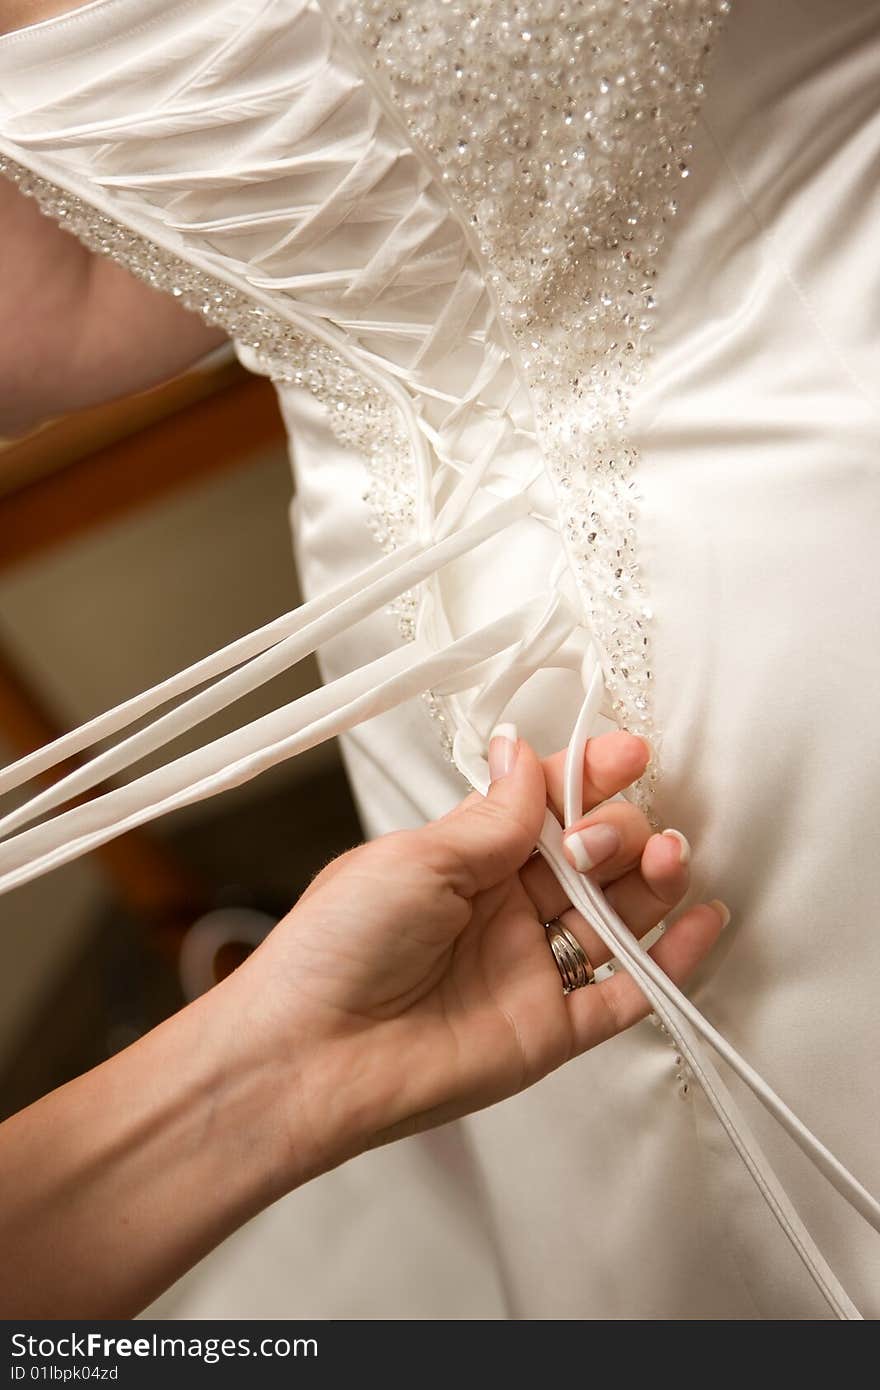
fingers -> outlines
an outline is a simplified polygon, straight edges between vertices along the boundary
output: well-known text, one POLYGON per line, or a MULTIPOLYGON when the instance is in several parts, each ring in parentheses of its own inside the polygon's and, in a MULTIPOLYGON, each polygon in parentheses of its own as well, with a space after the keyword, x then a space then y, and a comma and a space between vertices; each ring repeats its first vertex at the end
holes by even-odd
MULTIPOLYGON (((574 830, 568 833, 580 836, 578 843, 593 866, 589 871, 593 880, 604 886, 637 867, 651 836, 651 828, 644 814, 630 803, 620 801, 607 803, 600 810, 576 823, 574 830), (596 832, 601 828, 603 832, 596 839, 596 832)), ((536 858, 528 863, 522 872, 523 883, 544 920, 549 920, 569 907, 567 896, 544 860, 536 858)), ((584 872, 584 858, 576 863, 572 849, 566 844, 566 855, 579 871, 584 872)))
MULTIPOLYGON (((651 748, 644 739, 625 732, 616 731, 587 740, 584 759, 584 812, 589 811, 623 790, 643 774, 651 757, 651 748)), ((544 760, 543 765, 548 791, 548 801, 559 819, 563 820, 563 783, 565 754, 564 750, 544 760)))
MULTIPOLYGON (((609 885, 605 890, 605 895, 611 905, 639 940, 659 925, 684 897, 688 890, 690 878, 687 858, 682 862, 681 846, 673 836, 664 833, 651 836, 647 843, 639 866, 609 885)), ((605 963, 613 954, 599 935, 573 909, 564 918, 566 924, 581 941, 591 962, 596 968, 605 963), (593 945, 595 954, 591 953, 586 940, 593 945), (568 921, 569 916, 576 918, 576 922, 568 921)))
POLYGON ((676 834, 665 833, 650 836, 645 846, 639 867, 626 873, 606 888, 606 897, 617 913, 637 936, 644 935, 661 921, 686 894, 689 883, 689 854, 685 852, 676 834))
MULTIPOLYGON (((627 972, 622 968, 602 982, 574 992, 569 997, 577 1049, 582 1051, 619 1033, 646 1016, 650 1010, 641 989, 627 972)), ((649 953, 676 984, 683 984, 716 942, 729 916, 722 903, 712 903, 695 906, 672 924, 649 953)))
MULTIPOLYGON (((689 854, 683 854, 679 836, 665 833, 648 836, 639 864, 606 887, 605 894, 609 902, 639 939, 655 927, 686 894, 689 884, 689 854)), ((592 964, 596 967, 606 962, 612 954, 600 936, 570 904, 566 893, 545 861, 536 859, 528 863, 521 876, 541 918, 546 922, 558 916, 580 941, 592 964)))
POLYGON ((487 796, 470 796, 446 816, 417 831, 420 858, 434 866, 464 898, 494 886, 517 872, 530 856, 542 827, 546 804, 546 788, 541 764, 529 745, 516 737, 514 726, 501 726, 507 736, 493 737, 490 746, 490 766, 493 777, 487 796))
POLYGON ((652 832, 646 816, 636 807, 627 801, 613 801, 602 805, 600 809, 578 821, 565 833, 564 850, 569 861, 580 873, 587 873, 602 886, 612 882, 638 865, 652 832), (617 835, 617 842, 612 842, 609 830, 617 835))
MULTIPOLYGON (((686 839, 675 830, 652 836, 646 818, 628 803, 609 801, 643 774, 652 755, 649 744, 636 736, 618 731, 589 740, 584 754, 584 812, 590 812, 568 829, 564 851, 574 867, 606 888, 606 898, 638 938, 656 926, 688 891, 690 851, 686 839), (607 829, 618 832, 616 844, 607 829)), ((573 992, 569 999, 579 1051, 615 1035, 647 1015, 649 1007, 639 986, 622 968, 600 984, 573 992)), ((669 928, 650 953, 676 984, 683 983, 715 943, 730 915, 722 903, 694 906, 669 928)), ((546 864, 534 860, 521 875, 544 921, 559 915, 580 942, 595 967, 609 960, 609 950, 593 928, 574 910, 546 864)), ((562 820, 565 753, 543 760, 549 803, 562 820)))
MULTIPOLYGON (((539 835, 548 793, 553 804, 561 804, 564 753, 540 764, 529 746, 517 738, 514 726, 504 725, 490 741, 490 768, 493 778, 487 797, 469 797, 449 815, 416 833, 425 836, 425 848, 435 853, 439 867, 465 897, 493 886, 523 865, 539 835)), ((650 751, 644 741, 632 735, 617 732, 590 740, 585 755, 585 805, 597 805, 636 779, 646 767, 650 751)), ((603 807, 602 821, 618 831, 620 841, 603 866, 597 880, 602 884, 637 863, 649 832, 646 820, 624 802, 603 807)))

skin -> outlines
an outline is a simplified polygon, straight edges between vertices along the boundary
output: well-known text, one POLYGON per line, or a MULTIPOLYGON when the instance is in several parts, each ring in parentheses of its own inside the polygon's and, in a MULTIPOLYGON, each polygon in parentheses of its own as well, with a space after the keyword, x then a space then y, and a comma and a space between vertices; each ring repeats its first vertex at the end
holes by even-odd
MULTIPOLYGON (((329 865, 259 949, 227 980, 108 1062, 0 1125, 0 1190, 16 1195, 0 1212, 0 1313, 6 1317, 130 1317, 251 1216, 294 1188, 366 1149, 444 1122, 507 1097, 637 1021, 646 1011, 640 991, 624 973, 564 998, 542 923, 561 914, 597 968, 608 956, 593 929, 572 910, 544 862, 531 856, 547 800, 561 814, 562 754, 541 764, 521 741, 513 770, 438 822, 361 846, 329 865)), ((0 178, 0 322, 16 324, 16 333, 0 335, 0 435, 18 435, 50 417, 150 387, 180 372, 224 340, 222 334, 110 262, 93 257, 0 178)), ((688 873, 675 837, 654 834, 634 806, 607 800, 642 775, 650 750, 630 734, 592 739, 585 754, 585 818, 615 825, 618 848, 592 872, 624 919, 640 937, 662 920, 687 892, 688 873)), ((684 913, 656 944, 653 955, 681 983, 714 943, 727 913, 704 903, 684 913)), ((20 2, 3 14, 8 29, 73 7, 20 2)))
POLYGON ((17 29, 68 13, 85 5, 90 0, 80 0, 79 5, 68 0, 4 0, 3 12, 0 21, 0 34, 12 32, 17 29))
POLYGON ((33 200, 23 196, 11 183, 0 177, 0 323, 16 325, 16 332, 0 334, 0 436, 13 437, 32 429, 49 418, 149 388, 181 372, 224 341, 224 334, 109 260, 93 256, 69 234, 41 214, 33 200))
MULTIPOLYGON (((111 1060, 0 1125, 0 1190, 16 1195, 0 1213, 0 1311, 5 1318, 131 1317, 243 1222, 294 1187, 374 1146, 439 1124, 509 1096, 639 1020, 647 1010, 639 990, 623 972, 565 997, 542 923, 561 912, 597 967, 607 956, 594 932, 567 903, 543 862, 531 856, 548 797, 558 812, 562 755, 543 764, 521 740, 513 770, 439 821, 358 847, 329 865, 257 951, 230 978, 111 1060)), ((618 848, 593 873, 633 930, 643 936, 688 890, 677 839, 652 833, 643 816, 627 803, 601 804, 643 771, 649 751, 635 736, 614 733, 591 741, 586 750, 585 824, 600 819, 618 828, 618 848)), ((689 908, 661 937, 652 953, 673 979, 682 982, 715 942, 725 917, 716 905, 689 908)))

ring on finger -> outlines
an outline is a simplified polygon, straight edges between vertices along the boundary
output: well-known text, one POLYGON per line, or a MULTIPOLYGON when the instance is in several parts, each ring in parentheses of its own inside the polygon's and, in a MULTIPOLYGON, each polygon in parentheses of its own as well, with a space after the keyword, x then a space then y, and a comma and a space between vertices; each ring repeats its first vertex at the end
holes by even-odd
POLYGON ((595 974, 592 964, 578 941, 557 917, 545 924, 545 933, 562 981, 563 993, 567 994, 593 983, 595 979, 595 974))

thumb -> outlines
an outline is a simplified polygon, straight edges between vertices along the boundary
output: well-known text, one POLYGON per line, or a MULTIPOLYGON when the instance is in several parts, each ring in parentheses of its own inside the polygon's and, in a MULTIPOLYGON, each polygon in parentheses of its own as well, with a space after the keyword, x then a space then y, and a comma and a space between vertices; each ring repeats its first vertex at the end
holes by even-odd
POLYGON ((532 852, 543 825, 547 792, 543 769, 534 751, 525 741, 518 739, 515 727, 506 723, 495 730, 490 741, 489 758, 491 782, 486 797, 475 793, 447 815, 424 829, 441 868, 458 892, 467 897, 494 886, 519 870, 532 852))

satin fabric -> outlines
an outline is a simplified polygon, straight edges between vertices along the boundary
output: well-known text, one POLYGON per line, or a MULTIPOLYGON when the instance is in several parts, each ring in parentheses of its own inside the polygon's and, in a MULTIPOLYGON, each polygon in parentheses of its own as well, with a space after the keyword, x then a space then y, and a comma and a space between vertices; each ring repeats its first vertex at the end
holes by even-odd
MULTIPOLYGON (((657 723, 663 734, 659 813, 695 844, 695 895, 722 893, 735 918, 693 993, 697 1002, 869 1186, 878 1187, 873 1109, 878 1055, 873 999, 878 947, 871 931, 879 871, 857 842, 876 804, 872 754, 878 596, 870 559, 877 514, 877 273, 872 244, 880 28, 872 4, 740 4, 719 49, 682 212, 667 241, 653 368, 637 399, 633 432, 642 454, 640 543, 655 616, 657 723)), ((348 1164, 263 1216, 159 1304, 170 1315, 233 1315, 731 1318, 824 1316, 821 1306, 698 1095, 679 1096, 674 1054, 647 1024, 503 1105, 451 1129, 348 1164), (578 1205, 559 1203, 560 1188, 583 1194, 578 1205)), ((325 407, 292 386, 281 390, 297 473, 296 531, 305 590, 313 594, 377 557, 364 501, 364 460, 331 433, 325 407)), ((366 824, 373 833, 440 813, 461 790, 419 701, 349 734, 345 750, 366 824)), ((866 1315, 877 1314, 878 1243, 760 1115, 746 1109, 813 1233, 866 1315)), ((33 90, 33 71, 9 83, 8 55, 30 52, 48 84, 53 60, 95 71, 85 25, 152 86, 173 79, 173 65, 142 67, 127 0, 105 0, 79 15, 0 42, 4 97, 33 90)), ((507 603, 510 574, 528 598, 555 556, 553 536, 527 523, 464 562, 442 581, 442 602, 453 630, 466 631, 507 603)), ((565 742, 580 691, 569 675, 546 672, 512 711, 524 733, 546 749, 565 742)), ((324 674, 334 677, 400 642, 392 617, 380 614, 323 652, 324 674)), ((145 137, 180 183, 179 206, 193 206, 187 138, 145 137)), ((154 4, 142 12, 170 35, 194 7, 176 6, 174 23, 154 4)), ((312 254, 342 257, 345 240, 324 238, 312 254)), ((91 142, 82 173, 111 155, 91 142)), ((231 24, 234 6, 213 5, 212 18, 231 24)), ((251 268, 254 234, 237 261, 251 268)))

